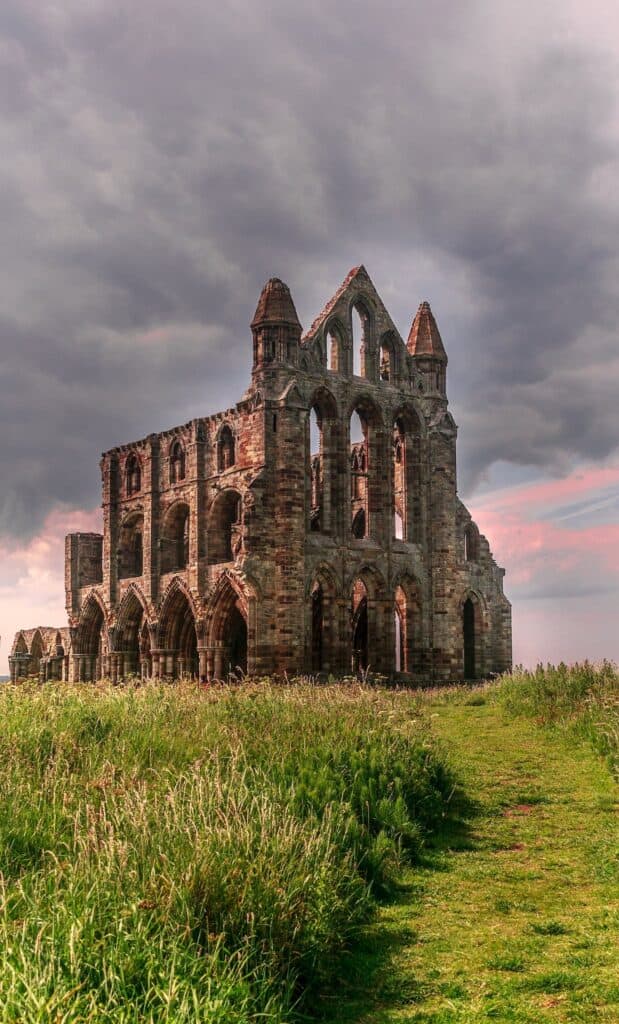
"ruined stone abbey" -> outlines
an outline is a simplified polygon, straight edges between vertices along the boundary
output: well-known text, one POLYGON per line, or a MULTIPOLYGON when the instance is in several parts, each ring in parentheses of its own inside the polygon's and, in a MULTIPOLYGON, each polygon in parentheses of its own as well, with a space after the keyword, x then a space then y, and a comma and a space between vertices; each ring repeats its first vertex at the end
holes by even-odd
POLYGON ((502 590, 503 574, 456 491, 456 426, 448 408, 446 389, 447 356, 429 304, 420 304, 405 344, 363 267, 357 267, 348 276, 304 336, 288 286, 274 278, 265 285, 252 321, 253 363, 250 387, 233 408, 110 450, 101 457, 103 534, 70 534, 66 539, 65 578, 68 627, 25 630, 16 635, 10 659, 11 679, 34 675, 80 681, 131 676, 227 678, 232 674, 382 674, 416 682, 479 678, 511 666, 511 608, 502 590))

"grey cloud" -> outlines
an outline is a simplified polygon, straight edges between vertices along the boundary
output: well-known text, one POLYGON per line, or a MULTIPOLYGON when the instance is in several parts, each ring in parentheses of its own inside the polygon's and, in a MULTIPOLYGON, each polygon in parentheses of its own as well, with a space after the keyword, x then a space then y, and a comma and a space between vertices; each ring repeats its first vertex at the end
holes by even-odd
POLYGON ((0 147, 11 156, 0 170, 0 204, 6 264, 0 277, 0 366, 2 435, 0 529, 20 536, 34 531, 55 503, 97 504, 99 484, 96 460, 101 449, 227 404, 244 389, 249 371, 249 321, 263 280, 275 273, 287 279, 306 325, 353 264, 364 261, 404 333, 420 298, 431 298, 450 355, 450 392, 461 427, 461 481, 465 492, 497 460, 562 469, 574 458, 605 456, 616 446, 619 426, 608 371, 609 335, 619 313, 612 269, 616 254, 618 204, 598 183, 611 179, 618 152, 610 127, 612 56, 546 42, 544 14, 526 16, 501 3, 502 21, 481 2, 388 4, 382 7, 319 3, 306 8, 276 1, 206 5, 192 0, 67 3, 7 5, 2 26, 8 44, 0 70, 16 68, 14 98, 0 124, 0 147), (585 375, 579 353, 586 336, 585 375))

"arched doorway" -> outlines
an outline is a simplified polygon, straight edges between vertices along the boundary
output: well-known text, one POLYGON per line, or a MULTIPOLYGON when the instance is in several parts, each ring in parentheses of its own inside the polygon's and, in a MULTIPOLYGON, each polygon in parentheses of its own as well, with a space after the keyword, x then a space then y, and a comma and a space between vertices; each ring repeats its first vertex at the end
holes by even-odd
POLYGON ((76 649, 77 660, 76 671, 76 681, 94 681, 102 676, 101 656, 103 652, 103 643, 102 636, 104 625, 104 614, 101 605, 94 597, 89 599, 83 609, 78 630, 76 649))
POLYGON ((34 677, 39 675, 42 660, 44 652, 44 647, 42 638, 40 632, 37 630, 33 637, 31 644, 30 657, 29 674, 34 677))
POLYGON ((227 648, 228 656, 228 671, 232 672, 239 671, 247 673, 247 623, 239 608, 235 605, 230 612, 223 638, 224 644, 227 648))
POLYGON ((470 597, 464 602, 462 614, 463 626, 464 670, 464 678, 471 680, 477 678, 476 649, 476 622, 475 607, 470 597))
POLYGON ((367 670, 369 665, 368 620, 368 594, 366 586, 362 580, 358 578, 353 586, 352 595, 352 669, 353 673, 363 672, 367 670))
POLYGON ((208 675, 221 679, 227 678, 234 673, 246 673, 248 669, 248 640, 247 605, 243 595, 229 580, 223 580, 219 594, 216 599, 209 629, 209 662, 208 675))
POLYGON ((197 638, 194 614, 189 599, 182 588, 176 587, 166 601, 162 610, 160 621, 160 642, 163 660, 160 664, 160 674, 176 678, 187 676, 198 676, 197 638))
POLYGON ((123 601, 118 618, 117 639, 116 643, 117 649, 123 656, 122 675, 134 674, 144 676, 150 675, 150 640, 147 646, 147 660, 145 665, 142 657, 144 650, 144 633, 148 638, 148 628, 146 622, 146 614, 142 603, 134 590, 130 590, 123 601))
POLYGON ((324 624, 323 589, 317 582, 312 591, 311 598, 311 667, 313 672, 319 672, 323 670, 323 649, 324 645, 323 636, 324 624))

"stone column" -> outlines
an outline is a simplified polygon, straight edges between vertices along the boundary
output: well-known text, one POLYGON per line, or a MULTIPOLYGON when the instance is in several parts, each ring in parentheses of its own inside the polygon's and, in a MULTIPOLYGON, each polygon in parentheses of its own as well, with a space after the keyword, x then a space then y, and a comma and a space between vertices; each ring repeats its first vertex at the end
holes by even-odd
POLYGON ((206 648, 199 648, 198 651, 199 668, 198 677, 200 683, 204 683, 207 681, 208 671, 208 656, 206 648))

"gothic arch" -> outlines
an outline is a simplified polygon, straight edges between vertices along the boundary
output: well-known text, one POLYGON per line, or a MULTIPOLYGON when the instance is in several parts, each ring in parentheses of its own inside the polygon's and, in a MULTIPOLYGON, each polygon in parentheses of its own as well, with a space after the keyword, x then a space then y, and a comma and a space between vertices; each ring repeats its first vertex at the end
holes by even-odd
POLYGON ((338 318, 333 316, 328 319, 323 331, 325 352, 325 362, 327 370, 341 374, 345 373, 347 357, 351 347, 346 340, 346 331, 338 318))
POLYGON ((127 514, 122 521, 118 533, 118 545, 116 553, 118 578, 122 579, 142 576, 143 570, 144 517, 142 509, 134 509, 127 514))
POLYGON ((224 678, 239 671, 245 673, 251 670, 254 658, 253 654, 256 636, 256 589, 251 581, 240 579, 236 574, 225 571, 219 578, 209 601, 206 623, 206 629, 209 677, 224 678))
POLYGON ((117 616, 115 634, 115 649, 123 654, 123 673, 139 673, 145 675, 151 675, 150 654, 150 640, 148 644, 148 651, 144 652, 145 644, 144 635, 148 633, 148 628, 150 619, 147 601, 138 585, 131 585, 123 597, 117 616), (148 654, 147 662, 140 656, 143 652, 148 654))
POLYGON ((163 511, 160 541, 161 549, 161 556, 160 565, 162 574, 184 570, 187 566, 189 561, 189 545, 191 514, 188 503, 181 499, 173 502, 163 511))
POLYGON ((367 297, 361 294, 351 297, 348 306, 348 320, 351 343, 352 357, 350 370, 353 376, 360 376, 371 381, 376 381, 376 373, 374 372, 375 352, 374 325, 375 321, 373 309, 367 297), (355 311, 359 317, 361 325, 361 338, 356 341, 354 329, 353 316, 355 311), (360 346, 359 352, 360 360, 359 373, 355 374, 355 345, 360 346))
POLYGON ((217 465, 217 471, 222 472, 233 467, 236 463, 236 436, 232 424, 226 420, 219 428, 216 439, 217 465))
POLYGON ((305 591, 305 604, 309 655, 308 659, 312 672, 337 671, 337 639, 339 632, 339 586, 334 573, 328 565, 320 563, 308 579, 305 591))
POLYGON ((393 536, 408 541, 421 543, 424 535, 424 490, 422 444, 423 421, 413 404, 407 402, 399 405, 393 414, 393 431, 392 486, 393 508, 391 513, 394 521, 393 536), (401 531, 397 529, 401 523, 401 531))
POLYGON ((409 674, 422 671, 423 631, 423 611, 421 586, 416 578, 409 573, 404 572, 397 575, 393 583, 393 599, 395 635, 394 639, 395 657, 395 670, 409 674))
POLYGON ((197 609, 191 592, 180 578, 175 577, 167 588, 160 605, 159 618, 157 630, 159 648, 164 661, 160 665, 160 674, 175 677, 185 675, 195 676, 198 672, 197 637, 197 609))
POLYGON ((12 652, 13 655, 27 655, 29 652, 27 643, 23 631, 20 631, 16 636, 13 643, 12 652))
POLYGON ((206 540, 207 560, 209 566, 233 561, 241 554, 242 546, 243 494, 237 488, 227 487, 217 493, 210 504, 207 514, 207 536, 206 540))
POLYGON ((486 663, 486 644, 488 633, 488 617, 486 605, 482 595, 470 588, 464 594, 459 604, 459 621, 461 626, 462 646, 462 674, 464 679, 473 680, 483 678, 487 670, 486 663))
POLYGON ((379 667, 382 660, 380 646, 384 644, 385 624, 383 620, 382 608, 385 598, 385 580, 381 573, 375 566, 364 565, 351 575, 347 588, 350 602, 349 615, 350 663, 353 674, 362 673, 371 668, 375 670, 379 667))

